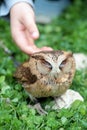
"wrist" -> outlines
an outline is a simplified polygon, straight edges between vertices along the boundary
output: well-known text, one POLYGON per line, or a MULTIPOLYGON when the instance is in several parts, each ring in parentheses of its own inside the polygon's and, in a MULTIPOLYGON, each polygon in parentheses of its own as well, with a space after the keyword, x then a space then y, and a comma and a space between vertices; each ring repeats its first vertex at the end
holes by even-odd
POLYGON ((21 15, 20 16, 22 15, 23 17, 28 14, 30 14, 34 16, 34 12, 32 7, 29 3, 25 2, 18 2, 14 4, 10 10, 10 16, 13 14, 15 16, 21 15))
POLYGON ((14 3, 11 7, 11 8, 16 5, 22 5, 26 4, 33 8, 34 8, 34 5, 33 5, 27 1, 26 0, 24 1, 18 1, 14 3))
POLYGON ((33 0, 4 0, 4 1, 1 6, 0 9, 0 16, 4 16, 8 15, 12 7, 16 4, 20 2, 25 2, 29 4, 29 6, 30 4, 33 9, 34 7, 33 0), (5 4, 4 5, 4 3, 5 3, 5 4))

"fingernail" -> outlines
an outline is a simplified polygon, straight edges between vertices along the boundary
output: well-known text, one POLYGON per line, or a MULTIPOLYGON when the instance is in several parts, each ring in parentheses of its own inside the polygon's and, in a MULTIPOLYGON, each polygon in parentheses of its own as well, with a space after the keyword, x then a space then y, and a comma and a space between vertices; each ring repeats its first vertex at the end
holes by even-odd
POLYGON ((33 38, 38 38, 39 36, 38 32, 33 32, 32 35, 33 38))

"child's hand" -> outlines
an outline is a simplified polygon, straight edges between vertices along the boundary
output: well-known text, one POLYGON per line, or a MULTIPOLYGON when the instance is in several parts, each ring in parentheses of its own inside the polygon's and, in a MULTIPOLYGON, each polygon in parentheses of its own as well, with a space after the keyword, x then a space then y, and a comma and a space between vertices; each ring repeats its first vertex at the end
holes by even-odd
POLYGON ((16 4, 11 8, 10 12, 11 26, 11 28, 12 36, 14 40, 19 47, 22 51, 28 54, 32 54, 32 53, 44 50, 50 50, 52 49, 48 47, 44 47, 40 49, 36 47, 35 43, 34 45, 34 40, 39 38, 39 32, 35 23, 35 18, 34 13, 32 7, 28 4, 24 2, 21 2, 16 4))

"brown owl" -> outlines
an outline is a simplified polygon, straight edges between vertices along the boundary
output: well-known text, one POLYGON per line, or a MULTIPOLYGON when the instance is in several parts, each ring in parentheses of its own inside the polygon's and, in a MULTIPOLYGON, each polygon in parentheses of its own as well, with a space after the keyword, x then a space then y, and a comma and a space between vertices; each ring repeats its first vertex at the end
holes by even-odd
POLYGON ((18 80, 18 81, 22 83, 23 87, 33 96, 37 98, 43 97, 47 97, 51 96, 53 97, 62 95, 70 86, 75 73, 75 62, 73 56, 71 52, 67 52, 58 50, 57 51, 39 52, 32 55, 30 57, 29 61, 28 61, 24 63, 20 66, 18 68, 15 74, 15 76, 18 80))

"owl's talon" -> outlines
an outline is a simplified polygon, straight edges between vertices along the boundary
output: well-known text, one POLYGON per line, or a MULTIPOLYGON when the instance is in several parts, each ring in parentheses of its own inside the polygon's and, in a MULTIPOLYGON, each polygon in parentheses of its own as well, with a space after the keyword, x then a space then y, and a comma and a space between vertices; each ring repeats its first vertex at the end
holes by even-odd
POLYGON ((37 111, 40 115, 44 115, 49 114, 41 107, 40 103, 36 103, 38 104, 33 105, 35 106, 29 105, 28 104, 29 108, 33 108, 37 110, 37 111))
POLYGON ((42 115, 49 114, 41 107, 40 103, 38 103, 34 105, 34 107, 40 115, 42 115))

